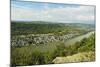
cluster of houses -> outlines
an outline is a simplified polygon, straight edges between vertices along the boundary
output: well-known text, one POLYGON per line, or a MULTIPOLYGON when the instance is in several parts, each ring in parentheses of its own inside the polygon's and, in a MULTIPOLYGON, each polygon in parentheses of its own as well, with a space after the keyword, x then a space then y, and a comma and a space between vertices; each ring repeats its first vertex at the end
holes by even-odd
POLYGON ((22 46, 33 45, 46 44, 50 42, 64 41, 65 41, 71 38, 77 36, 75 35, 80 35, 78 34, 74 34, 76 33, 73 34, 69 34, 60 36, 52 34, 33 34, 27 35, 13 36, 11 39, 11 45, 14 46, 22 46))

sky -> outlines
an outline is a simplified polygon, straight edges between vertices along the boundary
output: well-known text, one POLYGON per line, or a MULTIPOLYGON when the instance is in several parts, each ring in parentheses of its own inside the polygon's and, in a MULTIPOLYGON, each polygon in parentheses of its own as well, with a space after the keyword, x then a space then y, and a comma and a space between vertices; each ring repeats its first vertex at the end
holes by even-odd
POLYGON ((74 4, 63 4, 59 3, 61 4, 50 3, 36 2, 32 1, 34 2, 30 1, 16 1, 12 0, 11 3, 11 20, 14 21, 45 21, 54 22, 58 23, 56 22, 65 23, 96 23, 94 22, 95 18, 95 7, 93 6, 76 5, 74 4))

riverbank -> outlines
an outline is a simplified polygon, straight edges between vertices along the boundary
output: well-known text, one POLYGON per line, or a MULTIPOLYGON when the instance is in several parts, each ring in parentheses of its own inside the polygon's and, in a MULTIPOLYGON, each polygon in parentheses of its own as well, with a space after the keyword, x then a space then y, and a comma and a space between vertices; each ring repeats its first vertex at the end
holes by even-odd
POLYGON ((95 34, 92 34, 95 32, 91 32, 83 36, 86 38, 84 38, 78 42, 76 42, 72 45, 67 45, 65 49, 64 50, 64 55, 62 56, 57 56, 52 62, 56 64, 59 63, 67 63, 80 62, 88 62, 92 61, 90 62, 95 61, 95 34))
POLYGON ((66 45, 71 45, 75 43, 76 42, 78 42, 85 38, 87 38, 92 34, 96 32, 94 31, 92 31, 85 34, 81 35, 80 35, 76 37, 70 39, 66 41, 65 42, 66 45))

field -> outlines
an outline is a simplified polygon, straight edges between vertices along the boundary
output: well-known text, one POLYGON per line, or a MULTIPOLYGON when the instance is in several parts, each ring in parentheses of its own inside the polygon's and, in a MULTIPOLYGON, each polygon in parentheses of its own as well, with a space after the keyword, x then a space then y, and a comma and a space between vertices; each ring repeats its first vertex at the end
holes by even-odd
POLYGON ((14 66, 32 65, 48 64, 60 63, 59 62, 62 59, 64 58, 62 57, 67 57, 66 61, 64 61, 60 62, 61 63, 75 62, 73 61, 74 59, 76 60, 76 58, 82 54, 81 58, 85 56, 85 59, 88 58, 91 60, 77 59, 78 61, 74 61, 77 62, 89 61, 93 61, 95 60, 94 56, 95 57, 95 25, 93 24, 74 23, 55 23, 39 21, 27 22, 16 21, 12 21, 11 24, 11 65, 14 66), (70 55, 71 57, 75 58, 73 59, 72 60, 72 61, 68 59, 70 55), (59 56, 61 59, 57 59, 59 56), (92 57, 90 57, 90 56, 92 53, 92 57), (90 54, 89 56, 87 56, 88 54, 90 54), (73 57, 74 55, 76 57, 73 57), (57 60, 57 63, 56 61, 57 60))

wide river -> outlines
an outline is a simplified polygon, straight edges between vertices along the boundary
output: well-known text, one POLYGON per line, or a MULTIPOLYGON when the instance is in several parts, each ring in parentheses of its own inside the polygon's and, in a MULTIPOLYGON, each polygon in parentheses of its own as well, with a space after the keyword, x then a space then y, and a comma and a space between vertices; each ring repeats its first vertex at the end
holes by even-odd
POLYGON ((89 37, 92 33, 93 35, 94 31, 90 31, 92 32, 89 32, 86 34, 75 37, 66 41, 65 44, 68 45, 72 45, 77 42, 83 40, 81 39, 89 37))

